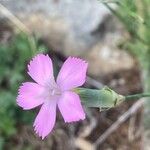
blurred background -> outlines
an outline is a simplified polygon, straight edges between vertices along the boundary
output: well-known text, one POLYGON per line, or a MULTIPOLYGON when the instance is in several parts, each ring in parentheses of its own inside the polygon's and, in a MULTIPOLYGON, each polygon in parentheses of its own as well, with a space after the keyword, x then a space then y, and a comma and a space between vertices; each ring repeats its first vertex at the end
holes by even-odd
POLYGON ((144 110, 148 110, 147 107, 143 107, 143 101, 125 102, 119 106, 102 112, 96 108, 85 108, 87 118, 83 121, 66 125, 58 111, 56 125, 52 133, 43 141, 34 133, 32 125, 39 108, 28 111, 24 111, 16 105, 16 98, 19 85, 24 81, 31 80, 27 73, 27 64, 32 57, 38 53, 48 53, 54 62, 55 74, 57 74, 62 63, 68 56, 77 56, 86 60, 89 64, 87 80, 84 86, 90 88, 101 88, 106 85, 113 89, 118 93, 125 95, 138 93, 144 91, 150 91, 150 82, 149 78, 150 72, 150 29, 150 2, 147 0, 125 0, 115 1, 87 0, 18 0, 0 0, 0 150, 139 150, 144 148, 150 150, 149 144, 149 120, 148 115, 143 115, 144 110), (144 126, 147 128, 146 132, 143 132, 144 126), (146 118, 145 125, 143 119, 146 118))

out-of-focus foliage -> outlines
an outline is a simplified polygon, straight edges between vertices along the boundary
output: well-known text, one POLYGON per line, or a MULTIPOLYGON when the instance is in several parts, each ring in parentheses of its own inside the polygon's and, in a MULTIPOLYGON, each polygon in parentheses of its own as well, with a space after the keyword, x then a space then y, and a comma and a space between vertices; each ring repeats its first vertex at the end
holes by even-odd
POLYGON ((113 10, 107 3, 106 5, 121 21, 129 33, 130 37, 127 40, 122 46, 127 49, 132 53, 138 58, 140 63, 143 68, 148 69, 150 65, 150 60, 149 62, 150 56, 150 29, 150 1, 148 0, 122 0, 117 2, 118 6, 118 10, 117 11, 113 10))
MULTIPOLYGON (((129 34, 129 36, 126 40, 121 46, 125 49, 129 50, 139 61, 142 71, 143 83, 144 91, 146 92, 150 92, 150 1, 148 0, 121 0, 116 2, 117 6, 118 4, 118 8, 119 9, 115 10, 106 3, 105 4, 120 20, 123 24, 127 30, 129 34)), ((145 104, 145 117, 144 115, 145 123, 145 128, 147 128, 150 132, 150 114, 149 116, 150 110, 150 102, 148 99, 145 104)))
POLYGON ((27 62, 31 59, 32 55, 38 52, 45 47, 42 46, 44 45, 39 45, 38 43, 34 41, 30 41, 29 37, 22 33, 15 35, 14 36, 7 44, 0 44, 0 149, 2 149, 2 145, 6 139, 13 135, 17 132, 16 129, 18 129, 20 124, 25 123, 23 124, 31 123, 33 117, 33 113, 32 112, 28 113, 27 111, 21 111, 21 109, 16 105, 16 101, 17 91, 20 84, 25 81, 25 78, 27 78, 27 72, 26 74, 27 68, 27 62), (32 45, 33 43, 35 47, 36 46, 37 51, 36 52, 32 49, 32 45))

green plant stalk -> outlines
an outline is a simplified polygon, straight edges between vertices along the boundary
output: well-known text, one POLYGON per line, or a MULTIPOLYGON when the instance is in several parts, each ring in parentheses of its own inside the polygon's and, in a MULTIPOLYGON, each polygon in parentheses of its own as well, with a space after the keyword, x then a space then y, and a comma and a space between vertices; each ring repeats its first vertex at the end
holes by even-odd
POLYGON ((125 100, 135 100, 146 97, 150 97, 150 93, 141 93, 137 94, 125 96, 125 100))

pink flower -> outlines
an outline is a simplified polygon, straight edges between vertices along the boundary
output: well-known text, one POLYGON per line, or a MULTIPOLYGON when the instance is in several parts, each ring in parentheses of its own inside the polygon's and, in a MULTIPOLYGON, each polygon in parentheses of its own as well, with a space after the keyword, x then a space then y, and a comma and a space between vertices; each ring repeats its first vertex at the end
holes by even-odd
POLYGON ((33 58, 28 66, 28 73, 32 78, 36 82, 26 82, 22 84, 19 89, 19 94, 17 98, 17 104, 25 110, 28 110, 36 107, 42 105, 40 110, 34 122, 34 129, 38 135, 44 139, 52 130, 54 126, 56 119, 56 107, 58 107, 63 117, 65 122, 70 122, 77 121, 85 119, 85 114, 81 105, 80 99, 78 95, 71 90, 84 84, 86 77, 86 73, 88 64, 84 61, 78 58, 70 57, 65 61, 58 75, 56 82, 54 81, 52 62, 48 55, 39 54, 33 58))

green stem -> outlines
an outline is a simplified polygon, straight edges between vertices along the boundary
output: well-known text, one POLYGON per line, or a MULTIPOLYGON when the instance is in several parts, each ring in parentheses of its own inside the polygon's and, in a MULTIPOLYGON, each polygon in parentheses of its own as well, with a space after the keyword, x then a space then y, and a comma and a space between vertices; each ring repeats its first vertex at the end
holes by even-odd
POLYGON ((132 100, 139 99, 145 97, 150 97, 150 93, 139 93, 141 94, 137 94, 125 96, 125 100, 132 100))

